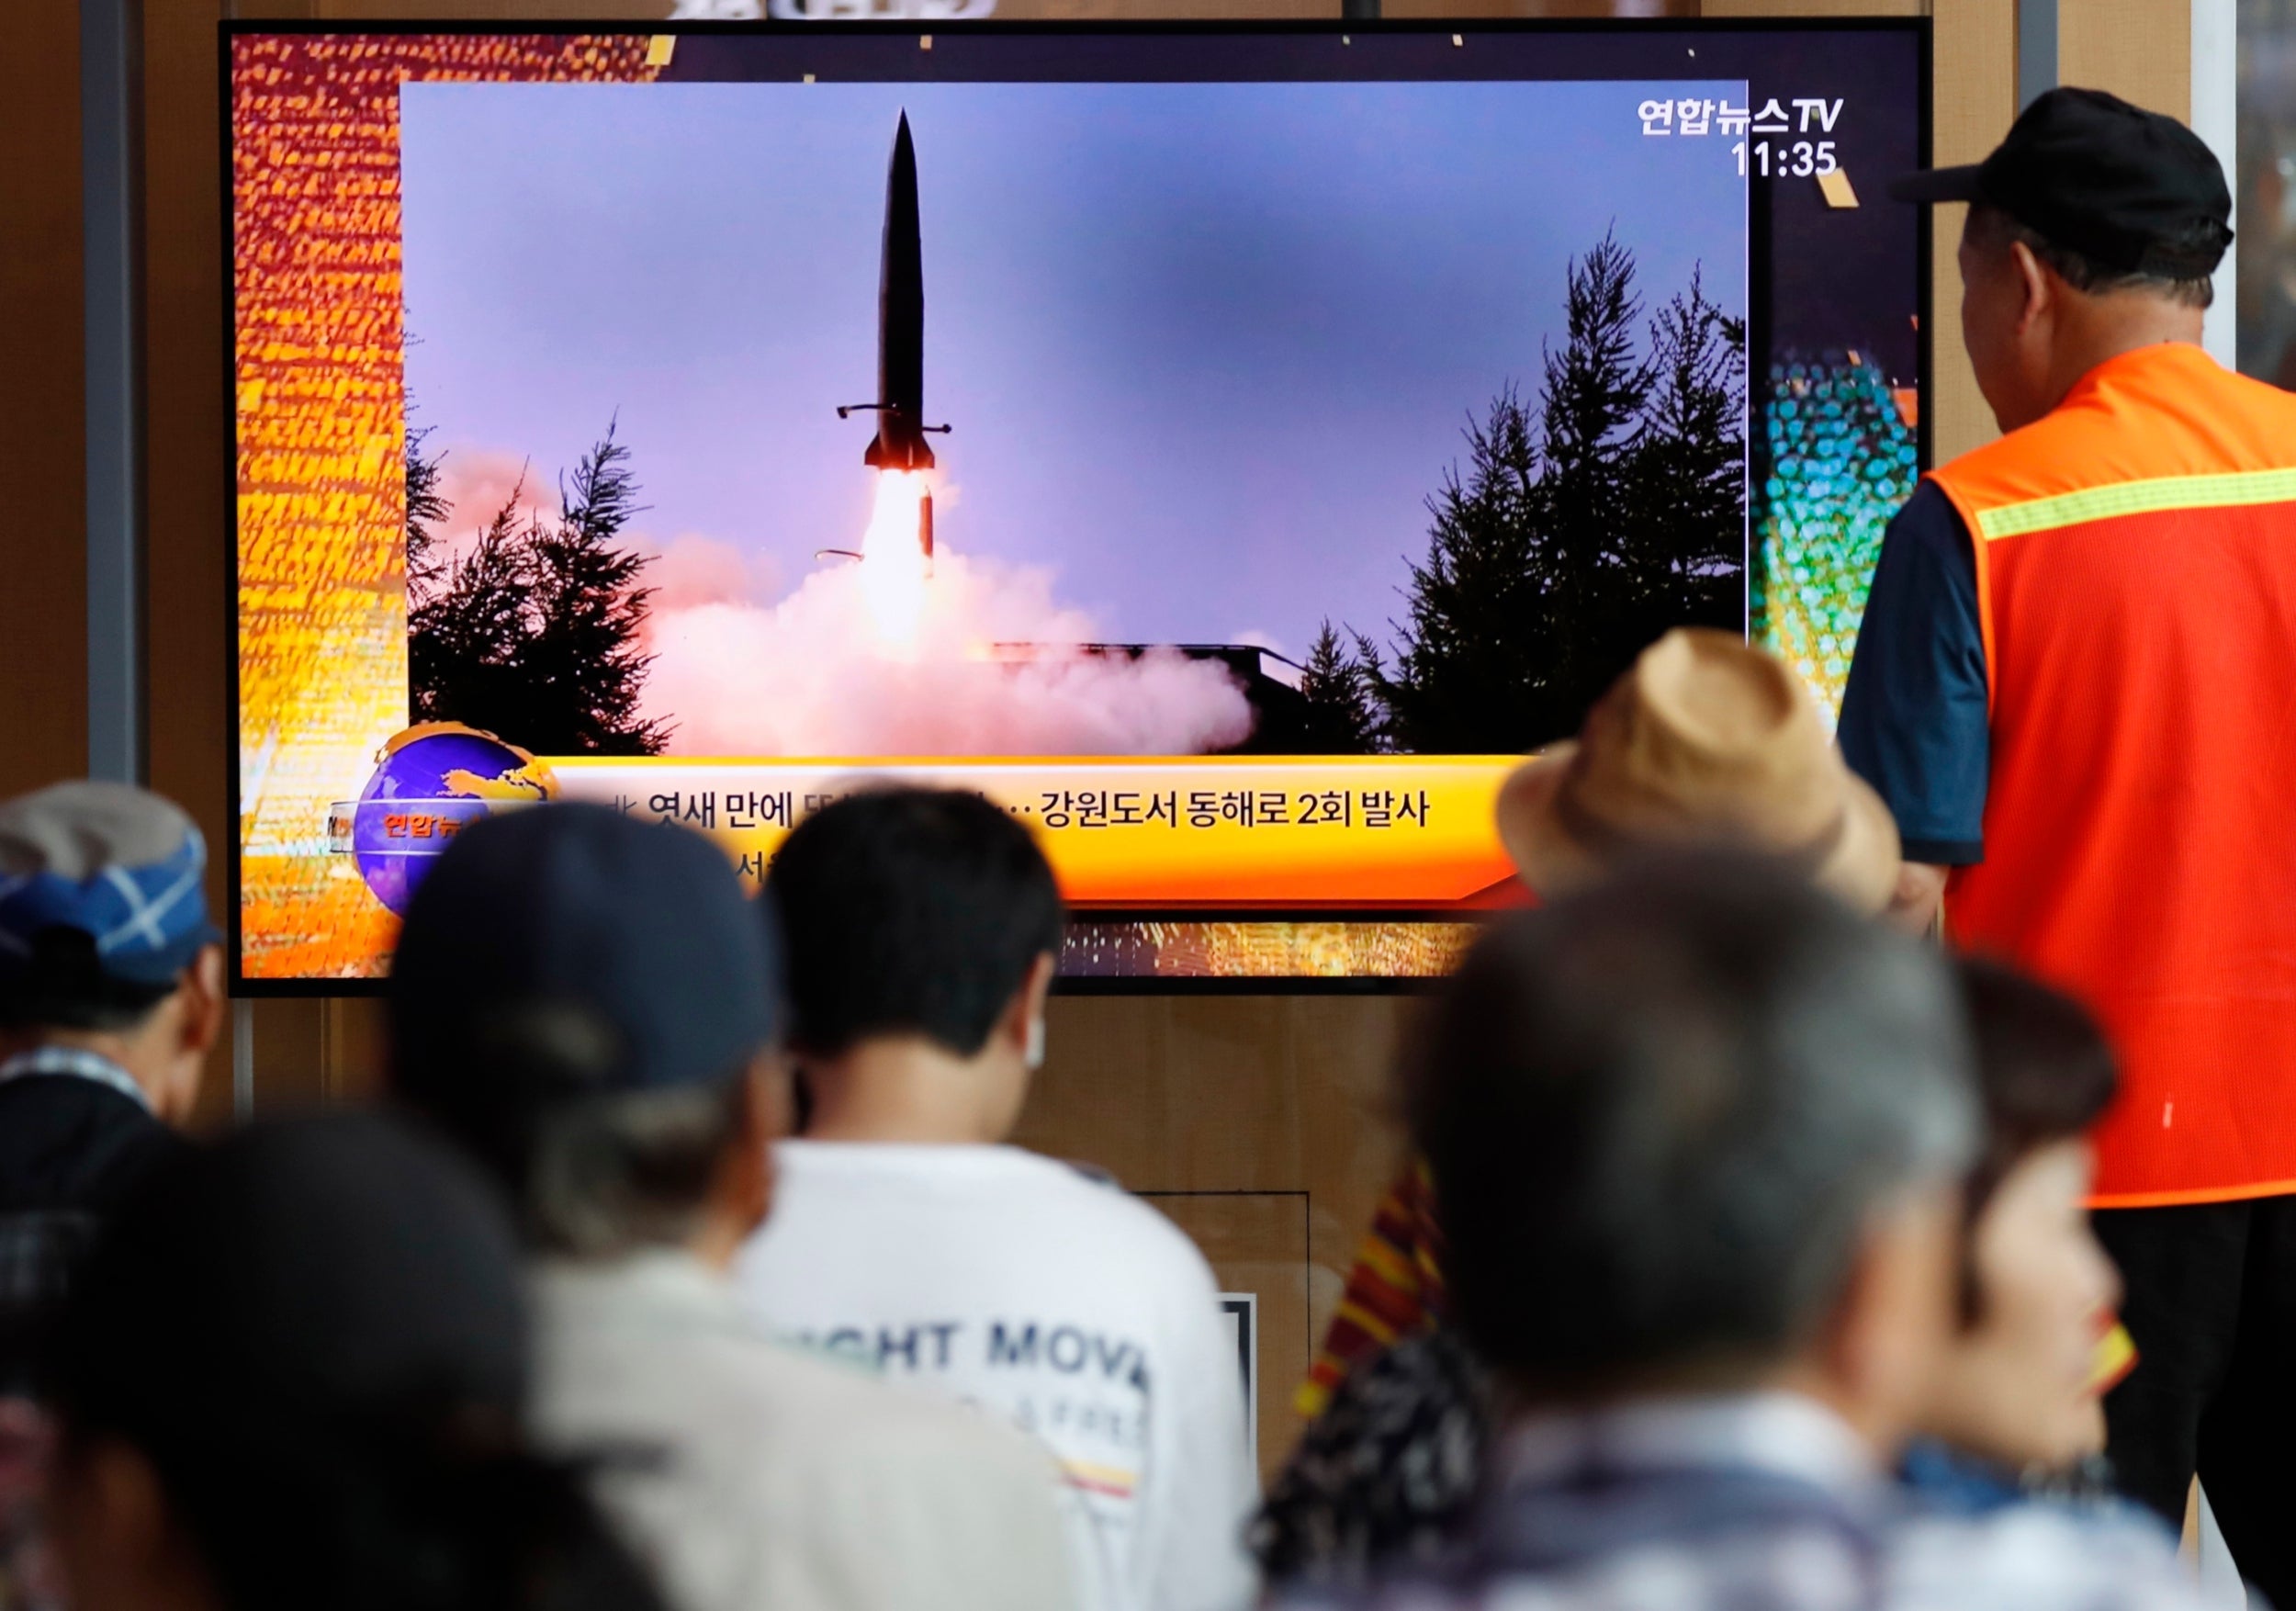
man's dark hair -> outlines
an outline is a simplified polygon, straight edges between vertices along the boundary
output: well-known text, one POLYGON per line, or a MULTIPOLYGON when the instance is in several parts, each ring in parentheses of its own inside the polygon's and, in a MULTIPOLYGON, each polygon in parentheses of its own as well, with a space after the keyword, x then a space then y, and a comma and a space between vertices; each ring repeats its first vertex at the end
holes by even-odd
POLYGON ((108 1033, 135 1030, 180 986, 180 978, 159 984, 130 981, 109 975, 101 965, 93 937, 76 929, 58 927, 42 930, 33 941, 33 954, 23 964, 0 974, 0 1030, 17 1031, 50 1029, 108 1033))
POLYGON ((1671 1372, 1761 1369, 1780 1362, 1821 1320, 1837 1295, 1865 1220, 1880 1201, 1965 1166, 1975 1130, 1967 1049, 1946 965, 1919 944, 1861 918, 1767 862, 1709 854, 1648 860, 1602 885, 1503 921, 1471 951, 1438 1012, 1406 1098, 1443 1206, 1454 1308, 1468 1340, 1519 1387, 1559 1397, 1627 1388, 1671 1372))
POLYGON ((900 788, 852 794, 822 808, 798 826, 778 851, 765 884, 788 941, 792 1046, 817 1055, 838 1055, 866 1037, 889 1033, 920 1033, 959 1057, 977 1054, 1039 955, 1059 953, 1065 914, 1053 873, 1029 831, 1001 807, 973 793, 900 788))
MULTIPOLYGON (((2094 296, 2129 289, 2148 291, 2185 307, 2206 310, 2212 304, 2214 292, 2212 276, 2178 277, 2140 270, 2132 272, 2110 267, 2076 250, 2058 245, 1998 208, 1981 203, 1972 204, 1964 231, 1971 245, 1985 253, 2005 251, 2012 242, 2023 244, 2077 291, 2094 296)), ((2179 254, 2205 256, 2217 243, 2218 224, 2206 220, 2192 225, 2185 236, 2175 237, 2164 243, 2179 254)))
POLYGON ((2004 964, 1985 959, 1964 958, 1956 966, 1973 1037, 1984 1133, 1977 1158, 1964 1178, 1965 1241, 1963 1279, 1964 1322, 1973 1324, 1982 1315, 1983 1299, 1973 1263, 1975 1225, 2005 1177, 2036 1149, 2081 1136, 2103 1114, 2119 1090, 2118 1067, 2109 1042, 2090 1013, 2078 1001, 2004 964))

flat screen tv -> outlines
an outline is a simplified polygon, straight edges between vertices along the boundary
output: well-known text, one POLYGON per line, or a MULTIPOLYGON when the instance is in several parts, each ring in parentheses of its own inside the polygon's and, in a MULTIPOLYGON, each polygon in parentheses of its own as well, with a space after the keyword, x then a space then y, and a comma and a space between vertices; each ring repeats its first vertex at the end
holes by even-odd
POLYGON ((978 790, 1038 831, 1073 907, 1068 987, 1371 988, 1442 973, 1489 912, 1523 899, 1491 825, 1494 792, 1519 756, 1573 732, 1592 698, 1652 638, 1680 623, 1751 633, 1837 698, 1881 529, 1921 465, 1927 222, 1883 192, 1928 154, 1926 22, 1729 25, 779 26, 577 33, 428 27, 226 25, 236 544, 236 979, 248 992, 353 991, 387 974, 399 911, 433 859, 476 817, 550 798, 586 799, 708 832, 754 884, 790 826, 820 803, 887 777, 978 790))

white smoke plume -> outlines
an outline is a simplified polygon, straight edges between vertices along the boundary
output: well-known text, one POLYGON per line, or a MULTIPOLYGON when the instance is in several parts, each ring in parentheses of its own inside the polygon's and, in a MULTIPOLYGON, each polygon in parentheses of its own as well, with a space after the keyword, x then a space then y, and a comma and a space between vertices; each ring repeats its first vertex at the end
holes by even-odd
MULTIPOLYGON (((1251 707, 1223 667, 1160 649, 1135 659, 1057 652, 1099 637, 1091 617, 1055 601, 1051 573, 942 551, 917 610, 895 640, 887 638, 882 606, 871 598, 861 563, 827 561, 779 600, 697 595, 710 591, 679 584, 656 600, 643 715, 676 723, 669 752, 687 756, 771 757, 1156 755, 1205 753, 1243 740, 1252 728, 1251 707), (1036 658, 1016 660, 998 646, 1036 645, 1036 658)), ((702 567, 672 564, 681 584, 702 567)))

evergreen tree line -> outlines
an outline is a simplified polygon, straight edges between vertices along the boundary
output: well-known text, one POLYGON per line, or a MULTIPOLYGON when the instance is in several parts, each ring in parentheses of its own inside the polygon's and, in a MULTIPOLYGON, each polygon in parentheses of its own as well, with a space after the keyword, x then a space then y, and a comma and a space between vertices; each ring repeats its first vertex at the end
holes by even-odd
POLYGON ((639 696, 651 658, 641 647, 653 591, 641 582, 649 558, 623 546, 625 528, 641 510, 625 445, 609 430, 559 481, 561 513, 552 517, 521 509, 523 478, 467 547, 449 553, 439 532, 452 513, 440 490, 445 454, 424 454, 425 431, 409 431, 405 451, 407 558, 411 693, 414 720, 464 722, 542 755, 660 753, 671 725, 638 715, 639 696))
POLYGON ((1316 752, 1522 753, 1575 732, 1593 701, 1660 635, 1680 624, 1742 628, 1745 533, 1744 429, 1746 327, 1709 301, 1697 276, 1644 324, 1632 253, 1609 236, 1569 266, 1565 342, 1546 355, 1535 405, 1510 385, 1466 431, 1468 468, 1453 467, 1428 505, 1431 522, 1424 558, 1413 564, 1390 645, 1323 623, 1300 679, 1316 752))

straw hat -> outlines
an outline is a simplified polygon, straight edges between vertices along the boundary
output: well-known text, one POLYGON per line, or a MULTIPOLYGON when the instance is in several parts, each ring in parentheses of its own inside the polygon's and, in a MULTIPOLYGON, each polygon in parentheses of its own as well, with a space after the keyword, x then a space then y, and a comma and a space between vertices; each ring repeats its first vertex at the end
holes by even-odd
POLYGON ((1813 699, 1790 667, 1728 632, 1684 627, 1654 643, 1591 709, 1577 740, 1553 744, 1508 777, 1499 797, 1497 827, 1524 882, 1548 895, 1598 875, 1621 854, 1638 849, 1716 843, 1746 845, 1803 862, 1818 884, 1863 910, 1879 911, 1894 891, 1901 847, 1892 815, 1873 790, 1849 772, 1830 740, 1813 699))

